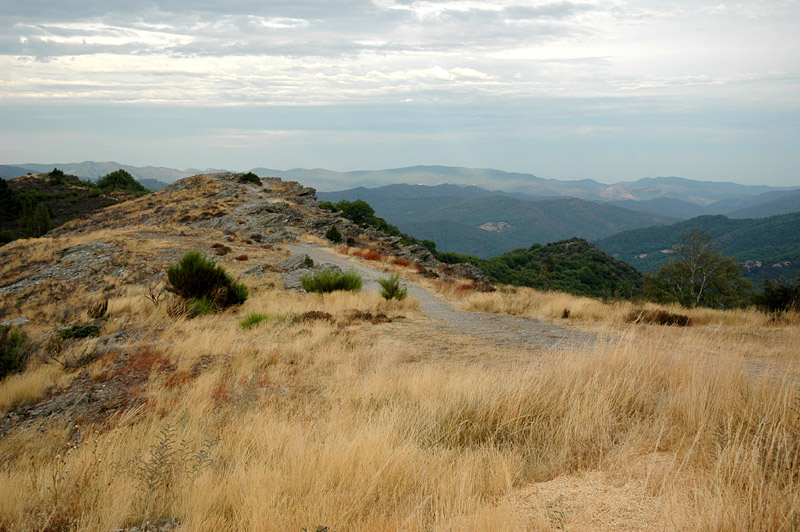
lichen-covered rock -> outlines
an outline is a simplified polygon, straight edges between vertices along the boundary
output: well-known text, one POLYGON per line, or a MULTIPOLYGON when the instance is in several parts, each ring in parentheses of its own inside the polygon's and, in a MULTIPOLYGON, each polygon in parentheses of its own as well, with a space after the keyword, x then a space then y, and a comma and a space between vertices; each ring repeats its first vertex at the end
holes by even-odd
POLYGON ((302 268, 308 268, 313 266, 313 261, 308 254, 302 253, 300 254, 296 254, 289 257, 278 263, 276 266, 280 271, 289 272, 302 268))
POLYGON ((445 271, 450 275, 470 279, 481 282, 488 282, 488 278, 481 269, 471 263, 459 263, 457 264, 449 265, 445 267, 445 271))
POLYGON ((435 259, 428 249, 420 245, 412 245, 410 246, 406 246, 401 252, 396 255, 399 257, 417 263, 427 268, 436 268, 441 266, 441 263, 435 259))

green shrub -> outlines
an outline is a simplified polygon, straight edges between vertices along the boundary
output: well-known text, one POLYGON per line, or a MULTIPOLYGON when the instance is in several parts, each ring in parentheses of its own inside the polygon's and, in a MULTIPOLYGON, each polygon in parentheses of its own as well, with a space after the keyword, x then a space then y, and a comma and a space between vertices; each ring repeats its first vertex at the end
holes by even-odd
POLYGON ((37 238, 43 235, 54 227, 51 217, 52 213, 50 207, 44 203, 33 204, 28 202, 22 209, 22 214, 18 221, 20 234, 24 237, 30 237, 37 238))
POLYGON ((779 281, 765 280, 763 286, 762 292, 754 296, 754 301, 759 309, 768 313, 779 313, 791 310, 800 310, 800 274, 797 283, 790 283, 783 280, 779 281))
POLYGON ((261 313, 249 313, 239 322, 239 326, 244 329, 249 329, 259 324, 264 321, 268 321, 270 319, 270 315, 265 314, 261 313))
POLYGON ((239 177, 239 181, 243 183, 253 183, 258 185, 262 184, 260 177, 255 174, 251 172, 247 172, 239 177))
POLYGON ((387 300, 396 299, 399 301, 405 299, 407 296, 407 287, 401 287, 399 278, 395 273, 388 278, 381 279, 378 281, 382 289, 380 295, 387 300))
POLYGON ((249 329, 258 325, 264 322, 287 323, 291 324, 299 321, 303 318, 292 311, 284 314, 278 314, 274 315, 259 313, 249 313, 239 322, 239 326, 244 329, 249 329))
POLYGON ((56 334, 60 338, 64 340, 86 338, 92 336, 97 336, 99 333, 101 328, 99 326, 90 324, 77 324, 58 330, 56 334))
POLYGON ((104 176, 98 180, 97 185, 101 190, 110 190, 112 189, 128 191, 140 195, 150 192, 145 187, 135 180, 133 176, 123 169, 119 169, 104 176))
POLYGON ((335 243, 340 243, 343 241, 343 237, 337 226, 333 225, 325 232, 325 238, 335 243))
POLYGON ((336 291, 350 291, 357 292, 361 290, 362 284, 362 278, 353 270, 349 270, 343 273, 331 269, 327 269, 314 275, 305 275, 301 277, 302 288, 308 292, 325 293, 336 291))
POLYGON ((32 348, 31 344, 27 336, 24 332, 10 326, 2 326, 0 329, 0 380, 4 379, 6 376, 23 371, 31 352, 32 348))
POLYGON ((185 299, 190 301, 190 305, 197 311, 202 311, 207 307, 211 307, 205 312, 242 303, 247 299, 249 292, 244 284, 238 283, 222 268, 216 265, 215 261, 196 251, 192 251, 185 254, 177 265, 168 268, 167 275, 170 285, 167 289, 185 299))

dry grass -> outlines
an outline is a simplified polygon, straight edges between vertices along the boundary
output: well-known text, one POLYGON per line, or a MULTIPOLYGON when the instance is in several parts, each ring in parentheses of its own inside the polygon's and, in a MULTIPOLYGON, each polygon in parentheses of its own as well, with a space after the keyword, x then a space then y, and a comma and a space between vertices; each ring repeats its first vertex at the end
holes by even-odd
MULTIPOLYGON (((3 272, 24 268, 21 251, 46 262, 67 245, 104 238, 120 243, 128 257, 144 258, 138 266, 108 272, 96 291, 52 301, 45 299, 65 288, 44 283, 19 301, 13 312, 32 316, 31 335, 38 337, 67 321, 83 321, 89 305, 102 297, 109 300, 102 334, 124 331, 127 342, 87 367, 74 369, 42 364, 0 383, 0 413, 65 388, 77 376, 100 388, 129 382, 130 405, 88 419, 62 412, 14 426, 0 437, 0 532, 108 531, 163 517, 179 519, 181 531, 299 530, 324 525, 332 531, 618 530, 787 531, 800 529, 800 394, 795 373, 800 365, 800 320, 792 314, 779 323, 753 311, 688 311, 694 326, 684 328, 625 323, 633 305, 518 289, 486 294, 458 288, 462 283, 441 284, 443 294, 465 308, 539 318, 605 332, 608 339, 578 349, 532 352, 477 345, 471 354, 470 340, 435 334, 412 299, 387 302, 374 292, 315 295, 275 290, 277 276, 244 277, 252 295, 242 307, 190 320, 169 315, 169 297, 154 306, 145 284, 186 249, 207 249, 222 233, 166 224, 163 233, 132 223, 123 230, 15 243, 3 272), (274 315, 326 312, 331 320, 273 320, 244 331, 237 324, 250 311, 274 315), (352 311, 408 316, 395 324, 348 320, 352 311), (458 344, 448 359, 438 354, 448 344, 458 344)), ((236 241, 233 255, 248 254, 247 263, 224 262, 224 267, 237 276, 255 263, 275 264, 280 252, 236 241)), ((91 348, 89 339, 72 343, 63 356, 91 348)), ((145 202, 114 207, 135 217, 145 202)), ((197 190, 187 190, 186 201, 196 201, 197 190)), ((402 265, 381 262, 380 266, 401 271, 402 265)), ((214 209, 231 205, 217 200, 214 209)))
MULTIPOLYGON (((165 363, 152 366, 144 407, 96 425, 48 428, 40 438, 30 429, 0 438, 0 530, 107 530, 161 517, 178 517, 184 530, 292 530, 324 524, 334 530, 491 530, 604 529, 592 507, 592 495, 621 498, 615 512, 639 511, 640 519, 667 529, 722 530, 791 530, 800 520, 798 390, 789 378, 755 379, 746 364, 728 356, 736 344, 744 360, 755 347, 733 334, 714 336, 699 328, 632 327, 621 341, 597 344, 591 351, 558 351, 537 366, 453 368, 447 365, 409 363, 414 348, 390 336, 361 334, 359 327, 343 327, 327 321, 273 323, 242 332, 237 320, 250 310, 270 313, 324 311, 340 317, 348 310, 387 311, 386 302, 374 294, 305 295, 262 289, 238 311, 187 320, 170 318, 130 289, 131 294, 109 301, 109 314, 128 327, 166 327, 152 346, 165 363), (222 439, 207 452, 215 461, 195 475, 168 460, 158 466, 171 482, 156 486, 136 472, 135 457, 149 461, 163 430, 175 432, 174 451, 184 439, 191 459, 204 444, 222 439), (566 486, 587 496, 554 500, 554 492, 571 493, 566 486), (714 363, 698 355, 721 350, 714 363), (603 471, 604 484, 586 472, 603 471)), ((797 332, 778 338, 776 349, 796 350, 797 332)), ((391 312, 415 312, 412 304, 392 302, 391 312)), ((43 381, 40 369, 18 378, 43 381)), ((0 389, 11 395, 17 384, 6 380, 0 389)))
POLYGON ((68 383, 70 376, 62 373, 55 365, 36 365, 24 373, 10 376, 3 380, 0 389, 0 416, 17 407, 34 403, 43 397, 50 389, 64 386, 68 383))
POLYGON ((625 300, 609 302, 557 292, 546 292, 524 287, 504 287, 500 290, 490 293, 481 293, 460 289, 465 283, 429 283, 440 293, 466 310, 528 317, 549 321, 563 320, 564 310, 568 310, 570 319, 588 323, 601 323, 607 325, 622 325, 628 321, 628 316, 636 309, 665 312, 688 315, 694 325, 707 325, 711 324, 742 328, 778 325, 791 326, 800 325, 800 313, 786 313, 776 321, 775 317, 753 309, 737 309, 724 311, 704 308, 685 309, 677 305, 661 305, 650 303, 640 305, 625 300))

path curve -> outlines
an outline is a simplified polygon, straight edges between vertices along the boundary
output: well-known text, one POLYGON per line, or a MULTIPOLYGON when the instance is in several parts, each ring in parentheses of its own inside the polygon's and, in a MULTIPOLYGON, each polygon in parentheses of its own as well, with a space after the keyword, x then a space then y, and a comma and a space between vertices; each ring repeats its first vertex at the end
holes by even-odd
MULTIPOLYGON (((533 319, 461 310, 455 308, 449 303, 441 299, 425 288, 403 279, 403 284, 407 286, 409 295, 418 299, 421 308, 428 317, 439 325, 457 332, 474 336, 506 346, 533 347, 540 348, 580 346, 593 341, 596 336, 592 333, 571 329, 533 319)), ((341 257, 313 244, 296 243, 288 246, 293 254, 302 253, 308 254, 316 263, 332 263, 345 270, 351 268, 361 275, 364 290, 380 290, 378 279, 385 278, 387 274, 370 266, 358 259, 341 257)))

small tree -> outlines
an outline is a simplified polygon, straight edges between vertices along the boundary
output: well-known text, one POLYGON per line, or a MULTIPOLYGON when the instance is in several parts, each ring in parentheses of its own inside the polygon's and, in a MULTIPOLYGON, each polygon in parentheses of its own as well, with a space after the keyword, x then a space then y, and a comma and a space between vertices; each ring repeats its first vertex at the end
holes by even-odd
POLYGON ((381 296, 387 300, 395 299, 402 300, 407 297, 407 287, 401 287, 398 275, 394 274, 387 278, 383 278, 378 281, 382 288, 381 292, 381 296))
POLYGON ((243 183, 252 183, 260 186, 262 183, 260 177, 252 172, 247 172, 239 177, 239 181, 243 183))
POLYGON ((32 237, 37 238, 43 235, 54 227, 51 217, 51 211, 48 205, 41 203, 36 204, 35 206, 31 203, 27 203, 22 210, 22 214, 18 222, 20 234, 24 237, 32 237))
POLYGON ((694 230, 682 236, 676 251, 676 257, 660 268, 654 276, 648 278, 645 290, 648 295, 657 301, 668 303, 676 302, 687 308, 700 306, 716 308, 738 306, 748 299, 751 289, 750 282, 743 278, 739 267, 732 258, 725 256, 716 248, 708 235, 698 230, 694 230))
POLYGON ((793 310, 800 311, 800 273, 796 283, 791 283, 784 280, 779 281, 765 280, 763 286, 761 293, 755 295, 753 299, 755 303, 761 310, 771 313, 778 313, 793 310))
POLYGON ((343 241, 343 237, 337 226, 333 225, 325 232, 325 238, 335 243, 340 243, 343 241))
POLYGON ((0 380, 11 374, 23 371, 32 350, 31 344, 27 336, 24 332, 10 326, 0 326, 0 380))

